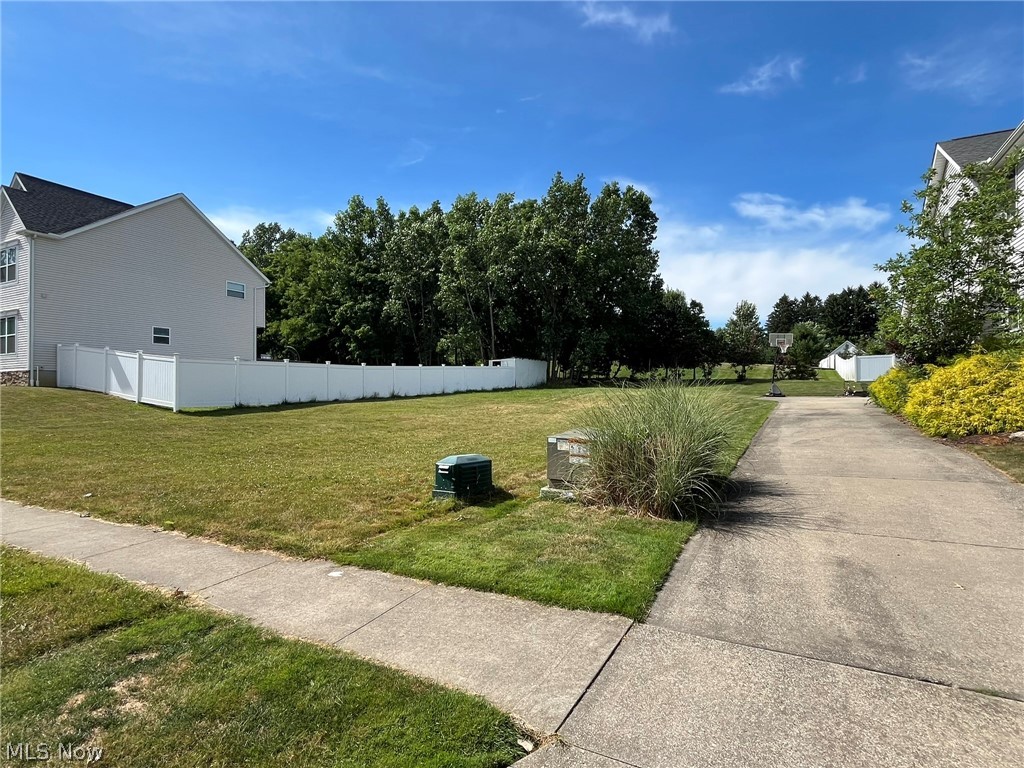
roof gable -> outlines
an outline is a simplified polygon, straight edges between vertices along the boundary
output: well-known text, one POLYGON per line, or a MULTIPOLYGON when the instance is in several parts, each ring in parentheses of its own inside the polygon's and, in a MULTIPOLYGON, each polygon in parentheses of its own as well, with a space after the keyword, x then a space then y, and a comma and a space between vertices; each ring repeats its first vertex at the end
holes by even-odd
POLYGON ((21 173, 16 173, 10 186, 4 186, 3 189, 26 229, 37 232, 59 234, 73 230, 128 210, 134 207, 130 204, 104 197, 21 173))
POLYGON ((993 156, 1002 146, 1013 132, 1013 128, 1006 130, 937 142, 939 147, 962 168, 968 164, 984 162, 993 156))

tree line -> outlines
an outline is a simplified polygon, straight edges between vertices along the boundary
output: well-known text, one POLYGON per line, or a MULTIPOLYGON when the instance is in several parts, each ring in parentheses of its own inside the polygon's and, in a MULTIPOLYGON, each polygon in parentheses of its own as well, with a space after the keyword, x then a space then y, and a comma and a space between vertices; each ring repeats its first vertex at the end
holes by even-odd
POLYGON ((577 379, 608 375, 614 364, 637 370, 701 366, 715 340, 701 305, 677 291, 666 290, 658 272, 657 221, 649 196, 634 187, 608 183, 592 197, 581 175, 570 181, 557 173, 543 198, 518 200, 509 192, 489 200, 474 193, 460 195, 446 211, 439 202, 394 213, 382 197, 372 207, 355 195, 322 236, 313 237, 267 222, 245 232, 239 247, 272 281, 267 293, 267 326, 260 338, 260 351, 295 359, 376 364, 474 364, 501 357, 526 357, 549 361, 551 373, 577 379))

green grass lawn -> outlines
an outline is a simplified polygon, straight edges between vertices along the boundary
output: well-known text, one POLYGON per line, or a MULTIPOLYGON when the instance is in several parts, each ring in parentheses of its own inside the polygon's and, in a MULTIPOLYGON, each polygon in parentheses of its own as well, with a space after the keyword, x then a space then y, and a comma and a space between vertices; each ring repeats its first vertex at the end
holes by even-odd
POLYGON ((14 763, 6 754, 6 743, 47 744, 55 761, 58 744, 102 749, 101 766, 214 766, 249 765, 422 767, 459 766, 478 768, 505 766, 522 756, 517 729, 508 717, 481 700, 322 647, 281 638, 247 624, 79 567, 3 548, 0 617, 3 674, 0 689, 4 719, 5 765, 14 763))
MULTIPOLYGON (((0 436, 3 442, 3 494, 8 498, 52 508, 78 510, 121 522, 169 527, 251 549, 272 549, 303 557, 315 557, 575 608, 618 613, 634 618, 643 617, 695 523, 631 518, 617 512, 537 500, 546 472, 546 436, 581 424, 587 404, 604 394, 596 389, 548 389, 274 408, 226 410, 178 414, 87 392, 38 388, 6 388, 0 403, 0 436), (454 453, 482 453, 493 458, 495 481, 504 494, 490 504, 465 506, 429 502, 435 460, 454 453)), ((744 423, 731 455, 734 463, 773 406, 759 399, 760 386, 735 387, 744 423)))
POLYGON ((995 445, 963 444, 961 447, 979 456, 1008 475, 1019 483, 1024 483, 1024 445, 1018 444, 995 445))

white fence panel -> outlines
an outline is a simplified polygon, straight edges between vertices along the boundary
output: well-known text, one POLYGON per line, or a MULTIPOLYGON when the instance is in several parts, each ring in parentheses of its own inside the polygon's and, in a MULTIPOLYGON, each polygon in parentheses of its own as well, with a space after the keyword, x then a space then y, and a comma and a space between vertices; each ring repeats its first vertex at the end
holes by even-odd
POLYGON ((178 383, 178 407, 214 407, 235 404, 235 361, 179 360, 178 383))
POLYGON ((490 375, 491 369, 487 367, 477 366, 464 368, 465 376, 465 384, 467 391, 484 391, 494 389, 495 377, 490 375))
POLYGON ((175 366, 175 359, 171 357, 159 357, 144 355, 141 403, 174 408, 175 366))
POLYGON ((514 359, 515 379, 515 388, 531 388, 543 385, 547 380, 547 363, 543 361, 523 359, 514 359))
POLYGON ((101 349, 96 349, 81 347, 77 347, 76 359, 75 384, 76 388, 102 392, 106 392, 106 372, 105 351, 101 349))
POLYGON ((443 374, 444 378, 443 383, 445 393, 452 393, 463 392, 466 390, 465 381, 465 368, 461 366, 443 366, 443 374))
POLYGON ((287 402, 305 402, 319 400, 328 400, 327 366, 322 364, 296 363, 288 363, 288 387, 286 395, 287 402))
POLYGON ((108 393, 125 399, 136 400, 138 365, 138 353, 133 354, 125 352, 109 351, 106 356, 108 393))
POLYGON ((282 402, 286 387, 285 363, 281 362, 243 362, 239 366, 238 404, 250 406, 273 405, 282 402))
POLYGON ((857 362, 857 381, 864 382, 868 382, 873 381, 886 373, 895 366, 895 355, 872 355, 870 356, 858 356, 854 358, 857 362))
POLYGON ((57 368, 58 373, 57 382, 57 387, 71 388, 75 387, 75 349, 73 345, 58 345, 57 352, 57 357, 58 361, 57 368))
POLYGON ((421 392, 420 382, 422 367, 418 366, 395 366, 395 396, 418 396, 421 392))
POLYGON ((434 395, 443 393, 443 369, 439 366, 424 366, 421 370, 421 380, 420 395, 434 395))
POLYGON ((348 365, 329 365, 329 369, 330 385, 329 392, 331 400, 349 401, 359 399, 363 397, 362 376, 362 366, 348 365))
POLYGON ((895 355, 873 355, 869 356, 856 356, 844 359, 836 355, 834 359, 835 370, 845 381, 866 382, 873 381, 890 370, 895 364, 895 355))
POLYGON ((851 357, 847 359, 836 357, 834 361, 835 370, 844 381, 857 381, 857 366, 856 359, 851 357))
POLYGON ((365 398, 389 398, 393 395, 394 373, 391 366, 363 366, 364 381, 363 388, 365 398))
POLYGON ((507 359, 493 362, 488 366, 360 366, 302 363, 182 359, 177 354, 171 357, 58 344, 58 386, 87 389, 155 405, 179 408, 275 405, 284 402, 355 400, 360 398, 427 395, 533 386, 546 382, 546 364, 542 361, 507 359))

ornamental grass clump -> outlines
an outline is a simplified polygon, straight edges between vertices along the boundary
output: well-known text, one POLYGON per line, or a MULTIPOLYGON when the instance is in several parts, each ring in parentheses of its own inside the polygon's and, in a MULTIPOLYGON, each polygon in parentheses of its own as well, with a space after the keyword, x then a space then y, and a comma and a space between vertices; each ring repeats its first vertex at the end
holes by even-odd
POLYGON ((588 411, 586 422, 590 436, 590 470, 581 480, 581 498, 586 501, 619 507, 636 516, 675 518, 713 509, 719 500, 738 423, 736 402, 722 387, 696 386, 667 382, 611 391, 588 411))

